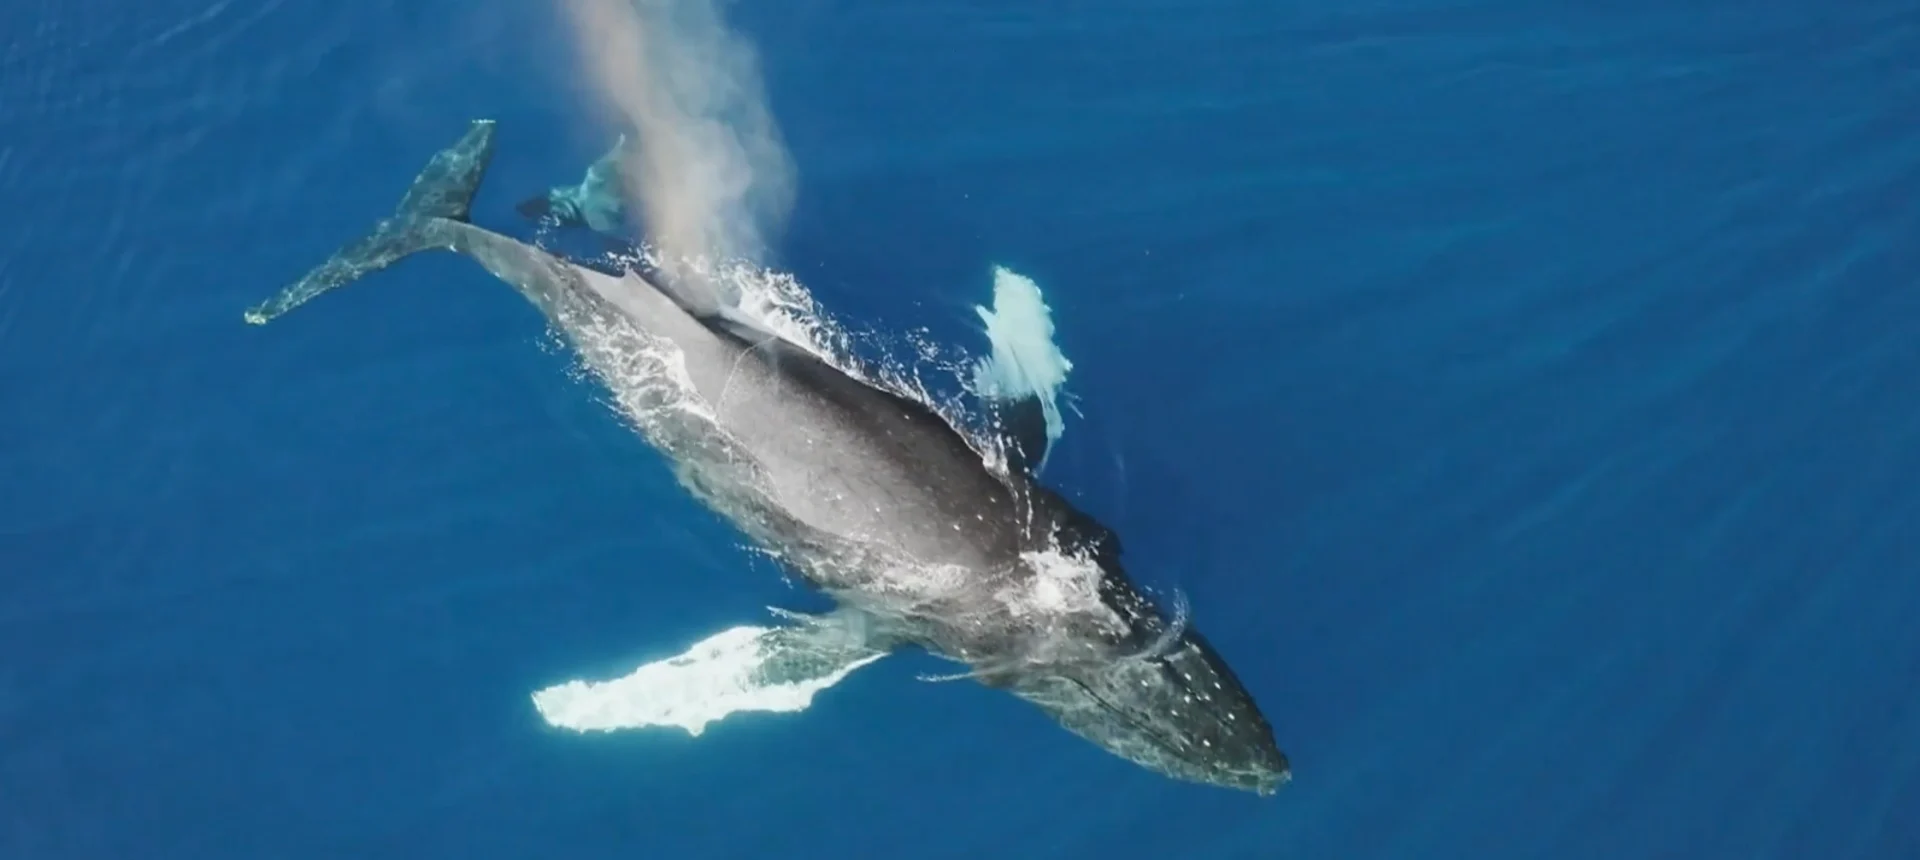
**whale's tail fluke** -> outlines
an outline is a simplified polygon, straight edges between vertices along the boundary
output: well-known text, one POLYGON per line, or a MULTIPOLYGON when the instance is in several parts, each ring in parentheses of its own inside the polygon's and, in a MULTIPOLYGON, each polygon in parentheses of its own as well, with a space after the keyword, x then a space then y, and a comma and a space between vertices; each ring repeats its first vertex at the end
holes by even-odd
POLYGON ((476 120, 458 142, 436 154, 415 180, 393 214, 377 223, 370 233, 350 243, 273 298, 246 311, 245 320, 252 324, 263 324, 324 293, 382 269, 407 256, 425 250, 453 247, 453 231, 446 229, 451 222, 465 222, 493 152, 494 120, 476 120))

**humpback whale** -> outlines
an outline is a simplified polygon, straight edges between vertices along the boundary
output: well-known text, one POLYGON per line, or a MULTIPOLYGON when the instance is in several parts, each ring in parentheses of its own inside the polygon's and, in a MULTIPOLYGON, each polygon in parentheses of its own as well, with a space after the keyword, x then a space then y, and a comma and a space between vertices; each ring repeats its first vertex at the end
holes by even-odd
POLYGON ((392 213, 272 298, 246 311, 247 322, 264 325, 300 305, 424 250, 449 250, 470 258, 530 300, 614 394, 689 491, 836 607, 820 616, 785 612, 783 625, 756 633, 762 660, 750 670, 762 682, 831 681, 896 650, 915 648, 965 667, 959 676, 1030 702, 1072 732, 1117 756, 1174 779, 1270 795, 1291 777, 1269 722, 1223 658, 1180 613, 1167 614, 1144 594, 1123 567, 1119 536, 1035 477, 1052 436, 1042 405, 1017 391, 982 395, 995 420, 987 432, 971 434, 912 394, 853 370, 734 306, 694 276, 635 267, 611 271, 584 265, 470 222, 471 206, 493 154, 493 121, 477 119, 457 142, 433 156, 392 213))

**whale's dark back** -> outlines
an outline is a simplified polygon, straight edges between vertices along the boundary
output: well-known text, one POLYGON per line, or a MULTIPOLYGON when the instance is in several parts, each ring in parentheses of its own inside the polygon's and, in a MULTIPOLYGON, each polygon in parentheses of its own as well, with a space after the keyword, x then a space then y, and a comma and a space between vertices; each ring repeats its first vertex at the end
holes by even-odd
POLYGON ((817 526, 841 525, 843 537, 865 537, 902 548, 923 562, 961 565, 976 581, 934 612, 890 621, 916 643, 982 671, 982 680, 1028 698, 1068 728, 1117 755, 1178 778, 1269 793, 1288 777, 1288 763, 1251 694, 1208 641, 1180 619, 1172 619, 1139 590, 1122 563, 1120 539, 1110 528, 1025 471, 990 469, 982 456, 948 420, 924 403, 857 379, 793 344, 725 321, 709 319, 708 325, 739 352, 737 363, 767 410, 744 420, 725 418, 723 423, 776 466, 812 476, 782 498, 817 526), (1093 625, 1047 624, 1040 630, 1005 604, 1007 589, 1018 590, 1039 574, 1022 555, 1051 550, 1075 554, 1099 566, 1098 598, 1125 623, 1120 635, 1093 625), (835 488, 863 497, 854 514, 879 506, 872 515, 844 516, 821 502, 820 474, 836 470, 835 488), (1063 636, 1086 641, 1048 644, 1094 659, 1032 661, 1034 639, 1063 636), (802 436, 823 444, 792 445, 802 436))

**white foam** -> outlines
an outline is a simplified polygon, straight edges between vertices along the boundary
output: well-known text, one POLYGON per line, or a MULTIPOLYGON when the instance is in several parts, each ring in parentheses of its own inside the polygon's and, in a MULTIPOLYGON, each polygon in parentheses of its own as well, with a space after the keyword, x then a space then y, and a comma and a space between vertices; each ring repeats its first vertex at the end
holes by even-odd
POLYGON ((1048 306, 1036 282, 1005 267, 995 265, 993 308, 975 307, 985 324, 992 354, 975 365, 974 388, 984 397, 1011 399, 1037 395, 1042 400, 1049 440, 1056 440, 1064 433, 1064 421, 1058 401, 1059 391, 1073 365, 1054 342, 1054 327, 1048 306))
POLYGON ((574 680, 537 691, 532 697, 535 707, 550 725, 582 732, 674 726, 699 737, 709 724, 740 712, 797 712, 809 707, 816 694, 840 682, 853 671, 880 658, 884 654, 855 648, 835 654, 799 653, 785 629, 741 625, 709 637, 678 656, 646 664, 621 678, 605 681, 574 680))
POLYGON ((1049 616, 1092 615, 1105 616, 1118 620, 1100 598, 1099 587, 1105 573, 1090 559, 1068 554, 1055 548, 1044 551, 1031 551, 1020 554, 1034 574, 1021 591, 1009 601, 1009 609, 1017 615, 1031 614, 1049 616))

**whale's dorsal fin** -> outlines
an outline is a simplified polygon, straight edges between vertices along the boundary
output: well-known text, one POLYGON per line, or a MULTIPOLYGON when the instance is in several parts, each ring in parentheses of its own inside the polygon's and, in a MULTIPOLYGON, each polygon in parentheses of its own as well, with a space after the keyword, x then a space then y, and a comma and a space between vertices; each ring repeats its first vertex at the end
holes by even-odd
POLYGON ((790 344, 786 338, 733 306, 721 304, 715 306, 698 318, 708 327, 737 338, 757 347, 776 342, 790 344))

